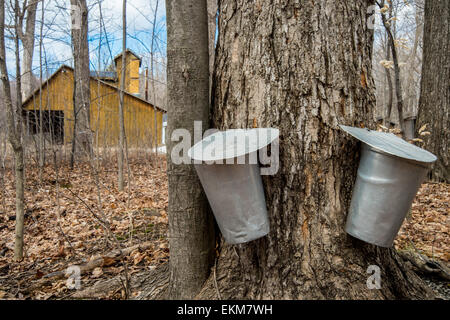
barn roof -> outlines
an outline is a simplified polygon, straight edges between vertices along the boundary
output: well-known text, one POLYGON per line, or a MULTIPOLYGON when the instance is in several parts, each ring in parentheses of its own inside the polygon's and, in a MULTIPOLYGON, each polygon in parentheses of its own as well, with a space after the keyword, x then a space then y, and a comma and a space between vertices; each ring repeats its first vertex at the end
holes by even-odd
MULTIPOLYGON (((56 75, 66 69, 71 71, 72 72, 75 70, 71 67, 66 65, 61 65, 44 83, 43 81, 41 88, 38 87, 35 91, 28 96, 22 104, 24 106, 38 94, 39 90, 45 86, 54 79, 56 75)), ((142 102, 163 112, 167 112, 166 110, 161 107, 155 105, 137 96, 126 91, 124 91, 125 95, 129 96, 142 102)), ((91 80, 97 81, 103 85, 107 86, 114 89, 118 91, 120 89, 119 88, 109 83, 104 81, 97 78, 91 74, 90 76, 91 80)))
POLYGON ((114 80, 118 78, 117 76, 117 72, 113 71, 90 71, 90 76, 93 77, 100 79, 114 80))

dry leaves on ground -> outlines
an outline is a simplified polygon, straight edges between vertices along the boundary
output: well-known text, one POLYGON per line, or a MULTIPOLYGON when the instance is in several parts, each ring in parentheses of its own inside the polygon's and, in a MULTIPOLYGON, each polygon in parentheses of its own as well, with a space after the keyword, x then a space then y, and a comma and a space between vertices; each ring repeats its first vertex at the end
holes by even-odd
MULTIPOLYGON (((88 163, 77 164, 73 171, 65 164, 61 164, 57 175, 53 165, 46 165, 40 181, 38 167, 28 164, 26 172, 25 213, 25 259, 19 263, 13 262, 14 230, 15 221, 14 184, 13 174, 10 169, 5 171, 5 184, 0 202, 0 294, 5 298, 38 298, 43 299, 68 297, 74 291, 67 288, 65 278, 55 281, 35 292, 27 292, 27 288, 32 284, 45 278, 48 274, 66 269, 72 265, 80 265, 87 262, 94 256, 106 253, 116 248, 116 241, 110 236, 103 224, 107 224, 122 248, 130 247, 136 243, 151 242, 152 246, 143 252, 135 251, 125 258, 130 274, 146 268, 150 268, 168 259, 167 238, 167 212, 168 198, 166 168, 166 159, 161 157, 157 165, 148 159, 130 159, 131 183, 122 193, 117 190, 117 170, 114 161, 103 161, 98 172, 98 184, 88 163)), ((81 286, 89 286, 94 282, 123 273, 124 266, 119 262, 111 261, 81 277, 81 286)))
POLYGON ((447 263, 450 261, 450 185, 443 183, 424 183, 420 189, 412 205, 411 214, 405 221, 395 241, 396 248, 405 249, 418 250, 433 259, 438 259, 447 263))
MULTIPOLYGON (((105 221, 123 249, 143 242, 152 244, 144 250, 132 250, 124 260, 130 275, 143 270, 151 270, 168 259, 167 222, 168 191, 165 159, 161 158, 157 166, 147 159, 130 159, 131 183, 124 192, 117 191, 117 169, 114 161, 101 161, 97 180, 88 163, 79 164, 72 170, 65 164, 60 164, 57 175, 53 165, 46 165, 40 181, 38 167, 28 165, 26 172, 25 258, 21 263, 13 262, 14 230, 14 179, 11 170, 5 172, 5 183, 0 200, 0 299, 54 299, 69 298, 75 291, 68 288, 66 278, 53 280, 35 290, 26 291, 33 284, 45 280, 48 275, 75 265, 81 265, 116 248, 103 224, 105 221)), ((395 242, 396 248, 419 250, 429 256, 446 262, 450 261, 449 210, 449 184, 424 183, 412 206, 411 214, 405 222, 395 242)), ((117 260, 105 257, 102 265, 82 275, 80 285, 85 288, 97 282, 124 274, 124 264, 117 260)), ((111 294, 108 298, 124 298, 122 290, 111 294)))

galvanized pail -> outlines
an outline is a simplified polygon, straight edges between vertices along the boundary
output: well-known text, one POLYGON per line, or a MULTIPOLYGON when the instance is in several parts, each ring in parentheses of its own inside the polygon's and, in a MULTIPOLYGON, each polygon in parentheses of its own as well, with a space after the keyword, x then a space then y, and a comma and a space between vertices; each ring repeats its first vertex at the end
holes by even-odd
POLYGON ((431 163, 437 159, 434 155, 399 138, 393 134, 352 127, 341 126, 342 129, 362 142, 362 152, 345 229, 347 233, 366 242, 383 247, 391 247, 418 190, 425 177, 431 163))
POLYGON ((236 244, 248 242, 267 235, 269 231, 269 223, 259 164, 257 160, 257 152, 277 138, 279 133, 277 129, 265 128, 247 130, 237 129, 216 132, 194 145, 188 152, 189 157, 194 160, 194 165, 219 227, 227 243, 236 244))

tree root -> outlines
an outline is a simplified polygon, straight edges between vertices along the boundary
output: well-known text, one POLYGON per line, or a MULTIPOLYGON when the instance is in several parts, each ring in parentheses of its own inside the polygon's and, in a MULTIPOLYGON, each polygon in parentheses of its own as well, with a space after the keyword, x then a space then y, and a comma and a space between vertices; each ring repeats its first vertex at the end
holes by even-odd
POLYGON ((442 263, 438 262, 439 261, 432 260, 425 256, 421 254, 410 251, 400 251, 399 254, 403 259, 411 263, 413 270, 417 273, 425 275, 432 276, 439 278, 443 280, 450 281, 450 269, 442 263))

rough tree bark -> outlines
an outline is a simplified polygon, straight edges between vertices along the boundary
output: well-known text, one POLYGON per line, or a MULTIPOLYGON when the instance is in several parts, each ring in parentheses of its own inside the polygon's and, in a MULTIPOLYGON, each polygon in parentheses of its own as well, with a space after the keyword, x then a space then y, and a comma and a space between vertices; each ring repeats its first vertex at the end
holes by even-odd
POLYGON ((125 86, 126 64, 126 38, 127 34, 126 29, 126 0, 123 0, 122 5, 122 57, 121 79, 120 83, 119 104, 119 143, 118 166, 118 187, 119 191, 123 191, 124 187, 124 176, 123 172, 124 162, 124 152, 125 138, 124 115, 124 94, 125 86))
POLYGON ((74 23, 72 26, 72 47, 74 59, 74 124, 71 161, 73 167, 74 153, 90 157, 92 154, 92 133, 90 127, 90 78, 89 55, 89 50, 87 37, 88 33, 88 10, 86 0, 71 0, 72 10, 72 19, 74 23))
POLYGON ((17 98, 16 107, 13 106, 11 96, 11 90, 7 68, 6 60, 5 37, 4 29, 5 25, 5 4, 4 0, 0 0, 0 74, 2 82, 3 93, 6 110, 6 118, 8 130, 8 138, 14 152, 15 180, 16 190, 16 213, 15 236, 15 243, 14 256, 16 260, 22 260, 23 256, 24 210, 24 153, 22 141, 22 113, 21 86, 19 46, 19 40, 17 34, 17 23, 19 16, 18 1, 16 0, 14 4, 14 17, 16 22, 15 48, 17 82, 16 87, 17 98))
MULTIPOLYGON (((209 101, 208 32, 206 0, 188 0, 184 1, 166 0, 167 33, 168 43, 167 51, 168 103, 168 154, 171 155, 173 147, 176 141, 172 141, 172 133, 175 129, 182 128, 187 129, 193 138, 194 121, 201 121, 205 130, 209 124, 209 101)), ((214 251, 215 239, 213 218, 209 211, 207 202, 194 168, 192 164, 183 164, 175 165, 169 155, 168 161, 169 195, 170 275, 169 298, 175 298, 188 299, 197 294, 209 274, 209 270, 214 260, 214 251)))
POLYGON ((276 127, 280 129, 280 169, 276 175, 263 178, 270 218, 271 230, 268 236, 246 244, 234 246, 222 244, 217 262, 217 270, 212 274, 197 298, 218 298, 217 288, 222 299, 257 298, 311 299, 371 299, 432 297, 431 291, 414 273, 407 269, 395 250, 376 247, 353 238, 345 233, 344 226, 359 159, 358 155, 359 145, 337 128, 339 124, 373 127, 374 83, 371 74, 371 62, 373 31, 367 28, 366 13, 371 1, 320 0, 316 2, 269 0, 250 2, 242 0, 221 0, 219 6, 219 38, 217 43, 214 83, 214 124, 218 129, 251 127, 255 118, 260 127, 276 127), (381 268, 381 289, 368 289, 366 282, 369 276, 367 269, 372 264, 381 268))
POLYGON ((427 123, 427 130, 432 134, 428 136, 419 136, 424 140, 426 149, 434 153, 438 158, 431 172, 431 176, 432 180, 450 182, 450 169, 449 171, 450 159, 448 145, 450 138, 450 120, 449 116, 450 102, 450 57, 449 53, 450 47, 450 1, 428 0, 425 3, 425 11, 423 55, 421 86, 417 124, 418 129, 427 123))

